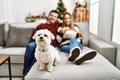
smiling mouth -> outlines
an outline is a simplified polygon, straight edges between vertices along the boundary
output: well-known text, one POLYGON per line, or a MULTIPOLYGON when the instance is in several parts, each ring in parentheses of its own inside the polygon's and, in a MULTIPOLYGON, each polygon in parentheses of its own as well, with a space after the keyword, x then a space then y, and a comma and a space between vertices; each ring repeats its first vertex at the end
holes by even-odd
POLYGON ((52 18, 50 18, 50 20, 55 20, 52 18))

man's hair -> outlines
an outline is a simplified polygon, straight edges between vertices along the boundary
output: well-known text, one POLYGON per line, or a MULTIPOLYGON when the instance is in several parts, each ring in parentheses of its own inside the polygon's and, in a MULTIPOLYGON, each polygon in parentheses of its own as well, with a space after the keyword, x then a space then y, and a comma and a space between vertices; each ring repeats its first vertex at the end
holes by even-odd
POLYGON ((58 14, 58 11, 56 10, 51 10, 49 13, 49 15, 53 12, 57 14, 58 14))

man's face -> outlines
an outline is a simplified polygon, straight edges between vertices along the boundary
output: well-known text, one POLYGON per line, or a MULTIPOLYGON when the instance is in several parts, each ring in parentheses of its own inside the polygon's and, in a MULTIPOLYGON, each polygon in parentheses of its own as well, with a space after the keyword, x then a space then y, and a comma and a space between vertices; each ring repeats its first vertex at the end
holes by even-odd
POLYGON ((58 14, 54 12, 51 12, 48 17, 48 19, 49 23, 54 24, 57 20, 58 18, 58 14))

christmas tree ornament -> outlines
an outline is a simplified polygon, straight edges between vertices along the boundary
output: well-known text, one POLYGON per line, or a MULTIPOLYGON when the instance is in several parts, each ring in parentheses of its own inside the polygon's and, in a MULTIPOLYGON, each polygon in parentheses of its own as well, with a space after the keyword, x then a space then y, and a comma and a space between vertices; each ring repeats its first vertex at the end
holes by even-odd
POLYGON ((58 16, 58 17, 61 21, 63 19, 63 15, 67 10, 64 5, 63 1, 61 0, 59 0, 58 3, 57 9, 55 10, 57 10, 59 15, 58 16))

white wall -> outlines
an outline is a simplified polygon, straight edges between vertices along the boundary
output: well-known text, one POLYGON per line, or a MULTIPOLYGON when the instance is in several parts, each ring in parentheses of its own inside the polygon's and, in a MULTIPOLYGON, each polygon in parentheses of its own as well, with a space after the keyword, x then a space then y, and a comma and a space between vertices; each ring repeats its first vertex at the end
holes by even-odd
POLYGON ((47 15, 48 13, 51 9, 55 9, 57 5, 58 0, 53 1, 49 0, 9 0, 9 8, 10 6, 9 11, 10 22, 23 22, 25 18, 28 14, 29 13, 31 13, 33 15, 39 15, 44 11, 46 11, 47 15))
POLYGON ((73 11, 75 2, 74 0, 69 1, 71 0, 63 0, 65 7, 66 9, 67 7, 67 12, 70 12, 72 15, 73 11))
MULTIPOLYGON (((0 0, 0 20, 4 20, 10 22, 24 22, 25 17, 29 14, 27 13, 31 13, 33 15, 38 15, 42 14, 43 11, 46 11, 47 16, 49 12, 49 11, 53 9, 56 9, 57 7, 58 0, 0 0), (1 17, 2 16, 4 17, 1 17)), ((67 0, 63 0, 64 4, 67 9, 68 12, 72 13, 74 6, 74 0, 71 1, 67 0)))
MULTIPOLYGON (((10 22, 24 22, 25 17, 27 16, 29 12, 34 15, 40 15, 43 11, 47 11, 46 12, 48 16, 49 11, 53 9, 56 9, 57 7, 58 0, 0 0, 0 21, 2 20, 10 22)), ((71 13, 72 14, 73 12, 73 8, 74 10, 75 2, 78 0, 63 0, 64 4, 67 9, 67 11, 71 13)), ((89 0, 85 0, 88 2, 88 7, 89 5, 89 0)))
POLYGON ((3 22, 4 20, 4 1, 2 0, 0 0, 0 22, 3 22))

